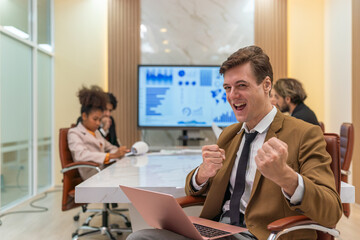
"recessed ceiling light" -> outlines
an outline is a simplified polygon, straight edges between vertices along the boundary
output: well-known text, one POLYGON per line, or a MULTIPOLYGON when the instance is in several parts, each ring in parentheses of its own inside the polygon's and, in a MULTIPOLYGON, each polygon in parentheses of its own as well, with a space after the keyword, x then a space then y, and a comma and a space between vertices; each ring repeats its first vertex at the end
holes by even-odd
POLYGON ((162 28, 161 27, 160 32, 167 32, 167 29, 166 28, 162 28))
POLYGON ((168 44, 168 40, 164 40, 161 42, 165 45, 167 45, 168 44))

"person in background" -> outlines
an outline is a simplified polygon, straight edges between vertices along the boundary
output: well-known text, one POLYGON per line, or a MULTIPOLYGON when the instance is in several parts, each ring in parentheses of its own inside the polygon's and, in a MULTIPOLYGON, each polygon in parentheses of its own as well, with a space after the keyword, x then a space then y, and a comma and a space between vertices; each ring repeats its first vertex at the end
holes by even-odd
POLYGON ((275 97, 277 102, 277 107, 283 112, 289 112, 290 115, 294 117, 305 121, 315 125, 320 125, 315 114, 308 106, 304 104, 304 100, 305 100, 307 96, 302 86, 301 82, 295 79, 291 78, 282 78, 277 80, 273 88, 275 97))
MULTIPOLYGON (((224 86, 227 100, 231 106, 238 122, 224 129, 221 134, 216 144, 203 146, 202 151, 203 163, 188 174, 185 185, 185 194, 193 196, 207 196, 200 217, 214 220, 229 224, 245 227, 249 230, 225 239, 267 239, 270 233, 266 226, 270 223, 281 218, 298 215, 304 215, 325 226, 332 227, 337 223, 342 215, 342 207, 340 198, 335 188, 334 176, 330 166, 332 160, 326 149, 326 143, 320 128, 311 124, 283 114, 274 106, 270 104, 269 93, 272 87, 273 76, 272 67, 268 56, 258 46, 251 46, 240 49, 231 55, 221 66, 220 72, 224 77, 224 86)), ((170 231, 155 229, 145 229, 132 233, 126 240, 144 239, 161 239, 184 240, 188 238, 170 231)), ((289 233, 280 239, 316 239, 316 230, 301 230, 289 233)))
POLYGON ((102 136, 107 139, 110 143, 116 146, 120 147, 116 134, 115 122, 111 114, 116 108, 117 106, 117 100, 113 94, 108 92, 107 94, 108 98, 108 101, 106 105, 106 109, 104 111, 103 116, 101 120, 101 124, 99 130, 102 136))
MULTIPOLYGON (((92 161, 100 164, 100 168, 103 169, 106 165, 115 160, 122 158, 129 150, 124 146, 120 148, 112 144, 102 137, 98 129, 100 126, 102 117, 108 101, 106 93, 105 94, 99 86, 93 86, 89 89, 84 87, 78 91, 78 96, 81 106, 81 119, 77 126, 69 130, 67 138, 70 151, 75 162, 78 161, 92 161)), ((88 168, 80 168, 79 171, 83 180, 85 180, 98 172, 94 169, 88 168)))
POLYGON ((277 102, 274 92, 273 88, 270 92, 270 101, 273 106, 277 106, 277 102))

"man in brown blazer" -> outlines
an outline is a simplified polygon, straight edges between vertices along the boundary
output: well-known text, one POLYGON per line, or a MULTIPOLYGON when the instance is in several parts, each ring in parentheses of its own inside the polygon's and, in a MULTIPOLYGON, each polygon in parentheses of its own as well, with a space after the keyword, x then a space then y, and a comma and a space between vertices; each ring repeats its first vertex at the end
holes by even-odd
MULTIPOLYGON (((216 145, 207 145, 202 148, 203 163, 188 174, 185 188, 186 194, 196 196, 207 196, 200 217, 217 220, 226 223, 248 227, 248 232, 237 234, 226 239, 267 239, 270 233, 267 229, 267 225, 273 221, 284 217, 296 215, 305 215, 325 226, 334 226, 342 216, 341 201, 336 191, 334 177, 330 167, 331 158, 326 149, 326 144, 320 127, 305 122, 283 114, 270 104, 269 93, 272 87, 273 75, 272 68, 268 57, 259 47, 251 46, 240 49, 229 57, 221 66, 220 73, 224 75, 224 87, 228 101, 232 108, 239 123, 230 126, 224 129, 216 145), (237 199, 238 193, 241 188, 241 194, 237 199), (247 140, 252 136, 254 140, 247 140), (243 179, 239 181, 241 175, 243 179)), ((128 239, 157 239, 187 239, 182 236, 162 231, 143 231, 141 237, 128 239)), ((283 239, 316 239, 316 232, 312 230, 301 230, 284 235, 283 239)))

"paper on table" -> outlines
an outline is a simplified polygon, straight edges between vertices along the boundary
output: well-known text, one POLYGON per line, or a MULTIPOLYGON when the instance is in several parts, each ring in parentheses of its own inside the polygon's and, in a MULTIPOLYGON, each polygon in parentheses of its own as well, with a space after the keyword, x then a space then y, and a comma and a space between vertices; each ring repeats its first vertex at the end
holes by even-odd
POLYGON ((187 155, 196 154, 201 154, 202 152, 202 150, 200 149, 163 149, 158 152, 148 153, 151 155, 180 155, 189 154, 187 155))
POLYGON ((135 142, 131 148, 131 152, 127 153, 127 154, 124 155, 127 156, 139 155, 147 153, 149 149, 149 147, 147 143, 142 141, 137 141, 139 142, 135 142))
POLYGON ((212 125, 212 129, 216 137, 216 139, 218 139, 222 131, 223 130, 219 127, 213 122, 212 125))

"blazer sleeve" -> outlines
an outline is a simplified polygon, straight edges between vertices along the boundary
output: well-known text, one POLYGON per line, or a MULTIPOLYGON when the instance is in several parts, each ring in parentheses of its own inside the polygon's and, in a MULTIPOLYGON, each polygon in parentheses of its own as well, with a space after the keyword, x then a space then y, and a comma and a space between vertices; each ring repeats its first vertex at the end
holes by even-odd
POLYGON ((190 172, 187 176, 186 178, 185 191, 186 195, 197 196, 205 196, 208 190, 210 185, 211 179, 209 179, 207 183, 198 191, 193 188, 192 185, 192 178, 196 170, 196 168, 190 172))
POLYGON ((103 152, 91 151, 85 144, 82 137, 81 137, 80 133, 74 131, 73 132, 71 128, 68 133, 68 142, 69 148, 72 154, 74 161, 90 161, 98 163, 103 164, 104 161, 107 153, 103 152))
POLYGON ((301 212, 313 220, 325 226, 334 227, 342 215, 342 207, 340 197, 336 190, 335 185, 334 176, 330 166, 332 160, 330 155, 326 152, 326 142, 320 129, 318 126, 314 126, 305 130, 300 142, 299 157, 299 172, 302 176, 304 180, 304 193, 302 201, 299 205, 292 205, 288 203, 289 207, 294 211, 301 212))
POLYGON ((114 152, 118 151, 118 147, 114 145, 113 145, 108 141, 105 139, 104 138, 105 142, 104 140, 105 143, 104 146, 105 144, 104 148, 106 153, 116 153, 114 152))

